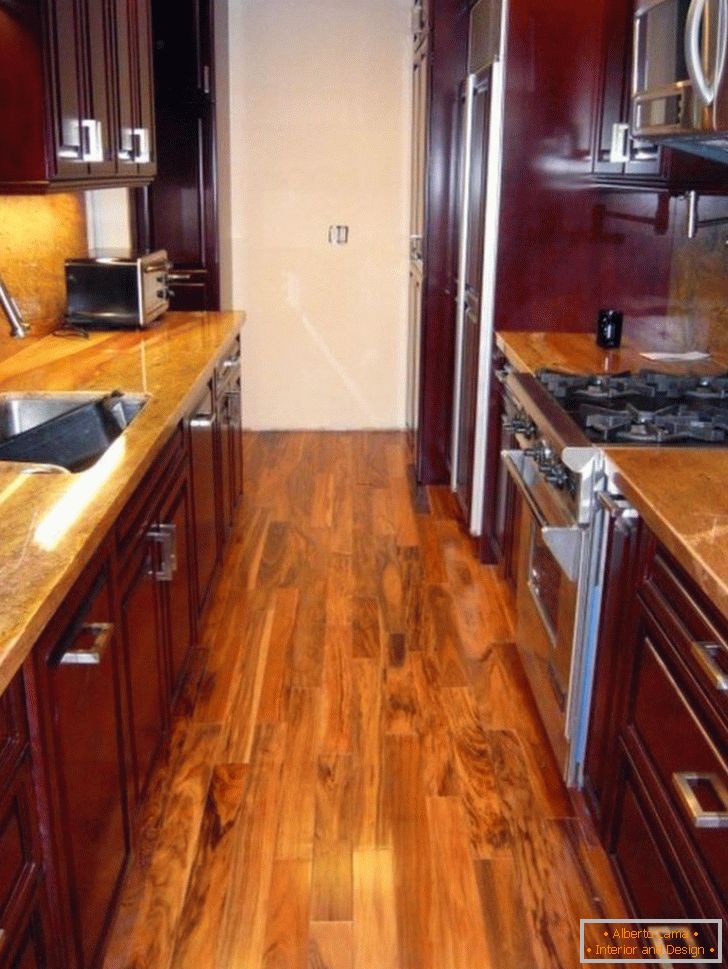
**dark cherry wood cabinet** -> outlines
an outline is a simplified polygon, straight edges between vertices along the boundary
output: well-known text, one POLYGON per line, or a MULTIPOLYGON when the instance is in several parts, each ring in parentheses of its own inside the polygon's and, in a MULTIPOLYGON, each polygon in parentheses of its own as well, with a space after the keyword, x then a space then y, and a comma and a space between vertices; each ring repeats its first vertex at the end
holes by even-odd
POLYGON ((124 697, 123 664, 116 622, 110 552, 107 547, 87 569, 36 646, 32 664, 37 738, 41 751, 42 788, 52 847, 45 859, 55 867, 55 884, 63 889, 58 894, 59 910, 66 927, 63 935, 73 940, 73 965, 87 969, 99 963, 130 849, 126 788, 126 765, 123 720, 124 697))
POLYGON ((129 718, 133 769, 133 802, 138 805, 143 800, 151 774, 166 737, 174 701, 178 693, 196 636, 196 621, 192 584, 193 540, 193 515, 188 452, 184 432, 181 425, 118 520, 117 543, 119 551, 119 609, 128 683, 129 718))
POLYGON ((632 60, 634 0, 610 0, 604 7, 602 31, 602 62, 594 128, 595 136, 593 171, 597 182, 618 187, 628 186, 683 191, 690 188, 724 190, 728 184, 728 167, 685 152, 655 145, 640 139, 633 139, 630 134, 632 60))
POLYGON ((39 2, 6 5, 0 15, 0 175, 0 191, 22 193, 125 184, 141 184, 155 175, 153 98, 148 0, 43 0, 39 2))
POLYGON ((608 569, 602 611, 593 706, 585 770, 587 797, 631 909, 640 917, 727 918, 728 912, 728 703, 725 686, 728 681, 728 622, 641 522, 616 514, 608 538, 608 569))
POLYGON ((173 265, 170 274, 172 308, 182 310, 219 309, 219 275, 216 154, 215 73, 212 0, 151 0, 154 57, 153 64, 158 154, 156 178, 152 184, 136 193, 136 243, 142 249, 165 249, 173 265))

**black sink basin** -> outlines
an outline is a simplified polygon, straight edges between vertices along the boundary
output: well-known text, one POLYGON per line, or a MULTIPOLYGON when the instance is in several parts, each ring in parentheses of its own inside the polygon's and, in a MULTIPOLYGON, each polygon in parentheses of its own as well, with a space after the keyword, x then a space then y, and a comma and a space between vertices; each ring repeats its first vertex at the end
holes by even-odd
POLYGON ((73 472, 82 471, 94 464, 140 411, 146 402, 146 397, 124 394, 117 391, 109 394, 0 395, 0 461, 11 461, 55 466, 73 472))

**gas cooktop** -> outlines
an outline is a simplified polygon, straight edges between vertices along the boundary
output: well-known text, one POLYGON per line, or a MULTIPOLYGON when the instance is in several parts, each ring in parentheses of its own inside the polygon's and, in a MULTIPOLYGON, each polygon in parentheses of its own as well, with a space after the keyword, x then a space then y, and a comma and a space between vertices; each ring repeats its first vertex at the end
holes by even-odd
POLYGON ((644 445, 719 446, 728 445, 728 373, 714 375, 670 374, 649 370, 606 375, 602 374, 580 375, 542 369, 537 376, 542 385, 593 442, 621 445, 640 444, 644 445))

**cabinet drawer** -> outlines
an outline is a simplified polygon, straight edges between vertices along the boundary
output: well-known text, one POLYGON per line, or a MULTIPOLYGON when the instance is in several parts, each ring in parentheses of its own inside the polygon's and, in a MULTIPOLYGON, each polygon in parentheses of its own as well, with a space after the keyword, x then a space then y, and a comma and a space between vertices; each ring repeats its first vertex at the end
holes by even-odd
POLYGON ((671 804, 680 826, 697 856, 697 864, 709 877, 719 896, 728 897, 728 768, 692 707, 664 661, 665 639, 657 626, 647 619, 644 623, 636 654, 630 706, 627 718, 628 736, 645 754, 659 780, 663 795, 671 804))
POLYGON ((676 658, 688 670, 717 722, 728 728, 728 624, 720 613, 696 585, 658 545, 641 590, 642 597, 666 631, 676 658))

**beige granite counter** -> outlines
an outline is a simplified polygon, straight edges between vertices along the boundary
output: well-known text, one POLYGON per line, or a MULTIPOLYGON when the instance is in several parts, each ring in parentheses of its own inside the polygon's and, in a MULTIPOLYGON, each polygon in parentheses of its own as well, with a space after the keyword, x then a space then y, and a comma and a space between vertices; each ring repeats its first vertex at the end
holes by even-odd
MULTIPOLYGON (((728 617, 728 448, 676 448, 613 447, 605 449, 610 470, 618 487, 639 512, 648 526, 728 617)), ((619 350, 605 351, 597 347, 592 334, 503 332, 497 335, 498 346, 517 369, 532 372, 544 366, 574 372, 616 372, 647 367, 671 371, 710 372, 728 369, 725 355, 717 354, 707 363, 657 365, 641 356, 636 346, 627 340, 619 350)))
POLYGON ((245 319, 241 313, 168 313, 160 325, 146 332, 130 331, 92 334, 89 339, 47 337, 29 341, 0 364, 0 391, 38 391, 119 390, 150 396, 147 404, 126 430, 92 468, 78 474, 24 475, 13 465, 0 466, 0 587, 3 596, 0 611, 0 692, 6 687, 37 639, 184 414, 195 404, 195 397, 245 319))

